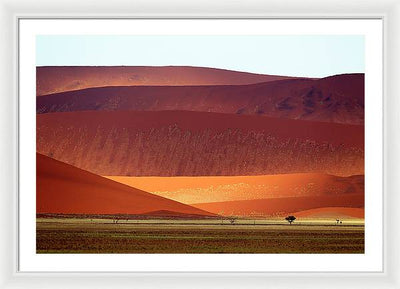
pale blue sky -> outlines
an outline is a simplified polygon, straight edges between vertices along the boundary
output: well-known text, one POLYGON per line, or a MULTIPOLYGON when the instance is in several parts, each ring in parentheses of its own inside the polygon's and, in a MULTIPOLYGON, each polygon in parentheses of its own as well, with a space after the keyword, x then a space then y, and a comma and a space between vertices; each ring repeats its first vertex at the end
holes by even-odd
POLYGON ((41 35, 36 37, 36 66, 111 66, 115 65, 136 66, 157 66, 180 65, 210 67, 257 73, 294 76, 321 77, 338 74, 347 73, 364 72, 365 66, 365 60, 364 37, 357 35, 304 35, 291 36, 253 35, 222 35, 165 35, 161 36, 153 35, 144 36, 134 35, 41 35))

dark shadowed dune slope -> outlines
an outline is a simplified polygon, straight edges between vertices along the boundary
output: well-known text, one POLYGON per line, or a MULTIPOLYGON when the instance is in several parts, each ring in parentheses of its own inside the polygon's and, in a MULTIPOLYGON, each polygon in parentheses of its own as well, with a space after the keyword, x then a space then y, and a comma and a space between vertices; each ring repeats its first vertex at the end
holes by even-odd
POLYGON ((138 87, 126 86, 93 88, 41 96, 37 98, 37 113, 94 110, 124 110, 147 111, 179 110, 258 115, 274 117, 353 124, 364 124, 364 74, 348 74, 334 76, 316 80, 306 79, 290 79, 249 85, 223 86, 146 86, 138 87))

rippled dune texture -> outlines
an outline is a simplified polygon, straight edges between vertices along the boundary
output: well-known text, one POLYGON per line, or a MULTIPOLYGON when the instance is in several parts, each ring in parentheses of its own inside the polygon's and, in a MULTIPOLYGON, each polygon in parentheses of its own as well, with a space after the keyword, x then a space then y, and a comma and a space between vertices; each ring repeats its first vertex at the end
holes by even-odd
POLYGON ((316 172, 342 176, 359 175, 364 173, 364 133, 363 126, 349 125, 249 116, 193 112, 143 112, 116 111, 112 112, 82 112, 43 114, 37 116, 37 152, 100 175, 141 176, 206 176, 255 175, 316 172))

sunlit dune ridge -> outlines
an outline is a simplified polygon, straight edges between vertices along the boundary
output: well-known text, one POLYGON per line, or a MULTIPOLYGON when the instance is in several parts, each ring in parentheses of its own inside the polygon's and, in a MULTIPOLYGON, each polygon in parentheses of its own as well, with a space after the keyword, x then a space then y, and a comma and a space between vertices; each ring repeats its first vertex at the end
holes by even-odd
POLYGON ((200 203, 271 198, 309 196, 332 195, 337 195, 353 193, 364 193, 364 176, 339 177, 325 174, 311 173, 305 174, 293 174, 250 176, 195 177, 139 177, 107 176, 109 179, 159 195, 164 197, 188 204, 193 203, 200 203))
POLYGON ((298 212, 291 213, 299 218, 328 218, 333 219, 331 218, 342 219, 355 218, 362 219, 364 218, 365 212, 364 208, 356 208, 336 207, 327 207, 323 208, 312 209, 298 212))
POLYGON ((221 215, 228 216, 232 215, 239 216, 284 216, 296 212, 327 207, 339 207, 360 208, 364 208, 364 194, 347 194, 343 195, 332 195, 314 196, 294 197, 282 198, 266 199, 248 200, 234 201, 193 204, 192 205, 198 208, 221 215))

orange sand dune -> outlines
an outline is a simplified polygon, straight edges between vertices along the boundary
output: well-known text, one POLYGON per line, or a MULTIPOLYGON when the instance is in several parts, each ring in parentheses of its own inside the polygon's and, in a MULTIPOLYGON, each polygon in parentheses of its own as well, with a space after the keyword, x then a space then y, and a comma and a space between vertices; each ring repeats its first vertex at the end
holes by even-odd
POLYGON ((165 211, 174 212, 179 215, 183 214, 203 216, 214 216, 214 214, 174 201, 145 192, 110 180, 39 154, 37 154, 37 182, 36 203, 37 213, 89 214, 150 214, 155 211, 165 211))
POLYGON ((318 196, 296 197, 283 198, 267 199, 249 200, 222 202, 192 204, 192 206, 218 214, 227 216, 231 215, 244 216, 252 216, 256 215, 271 216, 280 216, 295 212, 326 207, 339 207, 362 208, 364 207, 364 194, 347 194, 343 195, 330 195, 318 196))
POLYGON ((344 218, 364 218, 364 208, 357 208, 337 207, 327 207, 325 208, 312 209, 293 213, 296 217, 307 218, 335 218, 339 219, 344 218))
POLYGON ((364 176, 339 177, 325 174, 312 173, 306 174, 306 173, 301 174, 264 175, 258 176, 233 176, 191 177, 137 177, 115 176, 106 176, 110 179, 166 198, 175 200, 186 204, 195 203, 202 203, 241 200, 262 199, 268 198, 328 195, 334 195, 364 192, 364 176))
POLYGON ((50 113, 37 115, 37 152, 100 175, 139 176, 210 176, 257 175, 318 172, 341 176, 364 174, 364 127, 359 125, 349 125, 257 116, 199 112, 175 111, 82 111, 78 112, 50 113))
POLYGON ((220 69, 200 67, 178 66, 153 67, 151 66, 52 66, 47 67, 37 67, 36 71, 37 77, 37 95, 41 95, 65 91, 75 90, 92 87, 115 86, 129 86, 152 85, 156 86, 163 85, 173 86, 188 85, 228 85, 247 84, 285 79, 293 77, 266 75, 220 69))

